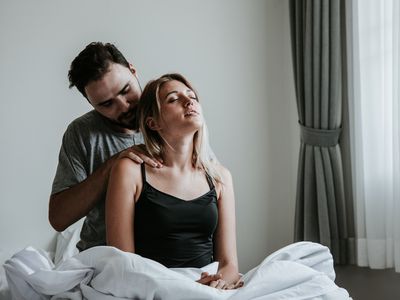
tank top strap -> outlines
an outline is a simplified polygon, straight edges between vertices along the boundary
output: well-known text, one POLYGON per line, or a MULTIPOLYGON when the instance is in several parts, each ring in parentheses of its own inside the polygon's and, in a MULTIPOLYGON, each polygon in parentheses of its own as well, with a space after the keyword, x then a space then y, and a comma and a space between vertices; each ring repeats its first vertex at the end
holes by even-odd
POLYGON ((146 173, 145 169, 145 165, 144 161, 141 165, 141 169, 142 181, 143 186, 146 182, 146 173))
POLYGON ((206 179, 210 188, 210 190, 214 188, 214 184, 210 175, 206 172, 205 173, 206 179))

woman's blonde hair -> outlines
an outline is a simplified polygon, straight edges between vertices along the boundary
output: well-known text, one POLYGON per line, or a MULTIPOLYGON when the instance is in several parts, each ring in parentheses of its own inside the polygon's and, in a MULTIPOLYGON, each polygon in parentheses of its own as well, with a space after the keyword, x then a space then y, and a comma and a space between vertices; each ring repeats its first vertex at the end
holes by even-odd
MULTIPOLYGON (((164 159, 165 147, 165 143, 157 131, 150 128, 147 124, 148 117, 151 117, 157 120, 161 117, 160 102, 159 93, 161 88, 166 82, 173 81, 179 81, 193 91, 198 99, 197 93, 187 79, 180 74, 174 73, 166 74, 157 79, 150 81, 145 87, 142 93, 137 110, 137 126, 140 130, 142 132, 147 152, 153 158, 160 159, 164 159)), ((203 125, 195 134, 193 140, 193 150, 192 163, 195 168, 202 169, 210 176, 214 184, 221 181, 221 177, 216 167, 217 160, 209 144, 207 127, 203 120, 203 125)))

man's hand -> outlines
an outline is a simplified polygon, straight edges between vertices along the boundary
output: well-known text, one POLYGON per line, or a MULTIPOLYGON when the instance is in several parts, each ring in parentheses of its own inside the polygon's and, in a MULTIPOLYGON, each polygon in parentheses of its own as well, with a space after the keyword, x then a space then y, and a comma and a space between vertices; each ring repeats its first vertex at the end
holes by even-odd
POLYGON ((145 149, 145 145, 135 145, 133 146, 128 148, 128 149, 121 151, 119 155, 118 154, 118 158, 122 158, 126 157, 139 164, 145 163, 150 166, 155 168, 159 168, 162 167, 162 162, 155 159, 150 158, 148 154, 145 149))

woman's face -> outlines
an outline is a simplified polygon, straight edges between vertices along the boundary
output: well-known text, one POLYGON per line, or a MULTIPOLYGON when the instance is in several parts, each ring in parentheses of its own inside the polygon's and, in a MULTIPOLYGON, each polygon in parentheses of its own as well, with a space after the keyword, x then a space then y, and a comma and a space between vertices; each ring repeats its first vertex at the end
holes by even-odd
POLYGON ((160 132, 170 131, 174 134, 190 132, 195 132, 200 129, 203 123, 202 111, 196 95, 193 91, 180 81, 172 80, 163 84, 159 91, 160 107, 160 117, 157 123, 159 128, 160 132))

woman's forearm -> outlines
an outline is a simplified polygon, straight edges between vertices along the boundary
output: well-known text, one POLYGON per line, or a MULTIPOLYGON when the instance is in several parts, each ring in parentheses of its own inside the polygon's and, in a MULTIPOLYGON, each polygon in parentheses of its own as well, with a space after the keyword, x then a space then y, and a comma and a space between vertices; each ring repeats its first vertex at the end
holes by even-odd
POLYGON ((225 264, 219 266, 218 273, 222 275, 222 279, 228 284, 233 284, 237 282, 240 278, 240 275, 239 275, 237 266, 233 264, 225 264))

